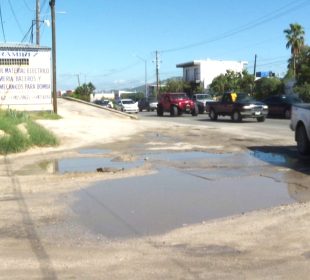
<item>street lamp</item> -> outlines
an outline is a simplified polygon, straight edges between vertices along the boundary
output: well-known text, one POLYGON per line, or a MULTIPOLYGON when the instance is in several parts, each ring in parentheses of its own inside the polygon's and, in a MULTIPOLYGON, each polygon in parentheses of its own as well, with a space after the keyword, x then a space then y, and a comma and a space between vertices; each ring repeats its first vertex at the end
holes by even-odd
POLYGON ((147 82, 147 60, 137 55, 134 56, 136 57, 142 61, 144 62, 145 66, 145 95, 146 99, 148 97, 147 82))

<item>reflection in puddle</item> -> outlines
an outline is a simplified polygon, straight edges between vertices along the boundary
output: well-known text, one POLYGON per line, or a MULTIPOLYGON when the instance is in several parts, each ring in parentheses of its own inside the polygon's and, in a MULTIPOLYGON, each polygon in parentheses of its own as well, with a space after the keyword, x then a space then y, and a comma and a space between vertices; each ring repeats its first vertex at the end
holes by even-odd
POLYGON ((270 152, 254 151, 252 153, 254 157, 255 157, 263 161, 273 164, 285 166, 292 164, 294 164, 298 161, 286 155, 282 154, 274 153, 270 152))
POLYGON ((78 201, 72 206, 77 215, 78 222, 95 232, 111 238, 119 238, 134 237, 162 233, 180 227, 185 224, 201 223, 206 220, 218 218, 264 208, 290 203, 294 201, 288 192, 287 183, 276 182, 271 178, 267 178, 256 175, 244 177, 226 177, 227 170, 222 170, 222 174, 218 174, 218 178, 214 180, 213 170, 201 170, 197 173, 189 173, 170 168, 160 169, 157 174, 146 176, 100 182, 77 193, 78 201))
POLYGON ((84 158, 71 158, 55 160, 49 163, 53 166, 53 173, 59 173, 82 172, 94 172, 98 169, 102 169, 106 168, 118 170, 136 168, 142 165, 144 161, 126 162, 118 161, 114 161, 109 158, 90 158, 86 157, 84 158))
POLYGON ((36 164, 23 167, 23 169, 16 172, 17 175, 27 175, 36 174, 44 172, 51 174, 61 173, 62 174, 66 173, 87 172, 94 172, 99 171, 104 172, 124 170, 136 168, 143 166, 143 160, 140 160, 132 162, 117 161, 110 158, 98 157, 83 157, 81 158, 72 158, 58 159, 47 161, 43 161, 36 164))

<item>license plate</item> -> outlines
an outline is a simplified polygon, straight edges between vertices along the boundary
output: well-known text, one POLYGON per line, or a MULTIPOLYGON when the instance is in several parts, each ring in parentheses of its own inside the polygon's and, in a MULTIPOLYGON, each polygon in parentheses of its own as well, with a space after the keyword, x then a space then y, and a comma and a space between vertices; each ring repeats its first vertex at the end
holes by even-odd
POLYGON ((261 111, 257 111, 256 110, 255 115, 261 115, 261 111))

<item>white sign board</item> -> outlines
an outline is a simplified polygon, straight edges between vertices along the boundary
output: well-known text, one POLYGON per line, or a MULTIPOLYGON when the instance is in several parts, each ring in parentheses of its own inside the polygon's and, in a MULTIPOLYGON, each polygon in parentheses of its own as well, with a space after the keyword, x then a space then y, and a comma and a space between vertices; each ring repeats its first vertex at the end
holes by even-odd
POLYGON ((45 48, 23 47, 14 47, 10 48, 4 47, 0 47, 0 109, 13 109, 27 111, 52 110, 51 77, 51 59, 50 49, 45 48))

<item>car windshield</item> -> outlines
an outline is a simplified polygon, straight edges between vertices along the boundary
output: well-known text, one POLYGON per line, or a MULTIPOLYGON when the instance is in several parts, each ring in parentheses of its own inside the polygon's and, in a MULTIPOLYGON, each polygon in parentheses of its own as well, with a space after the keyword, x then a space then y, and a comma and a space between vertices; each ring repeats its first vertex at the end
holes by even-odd
POLYGON ((196 99, 198 100, 211 99, 211 96, 207 94, 199 94, 201 95, 196 95, 196 99))
POLYGON ((122 103, 125 104, 134 104, 134 101, 132 100, 122 100, 122 103))
POLYGON ((109 103, 109 101, 105 100, 103 101, 102 102, 103 105, 108 105, 109 103))
POLYGON ((172 94, 170 95, 171 99, 182 99, 187 98, 186 94, 184 93, 181 93, 177 94, 172 94))
POLYGON ((238 92, 236 101, 241 102, 251 102, 256 101, 255 99, 248 94, 244 93, 239 93, 238 92))

